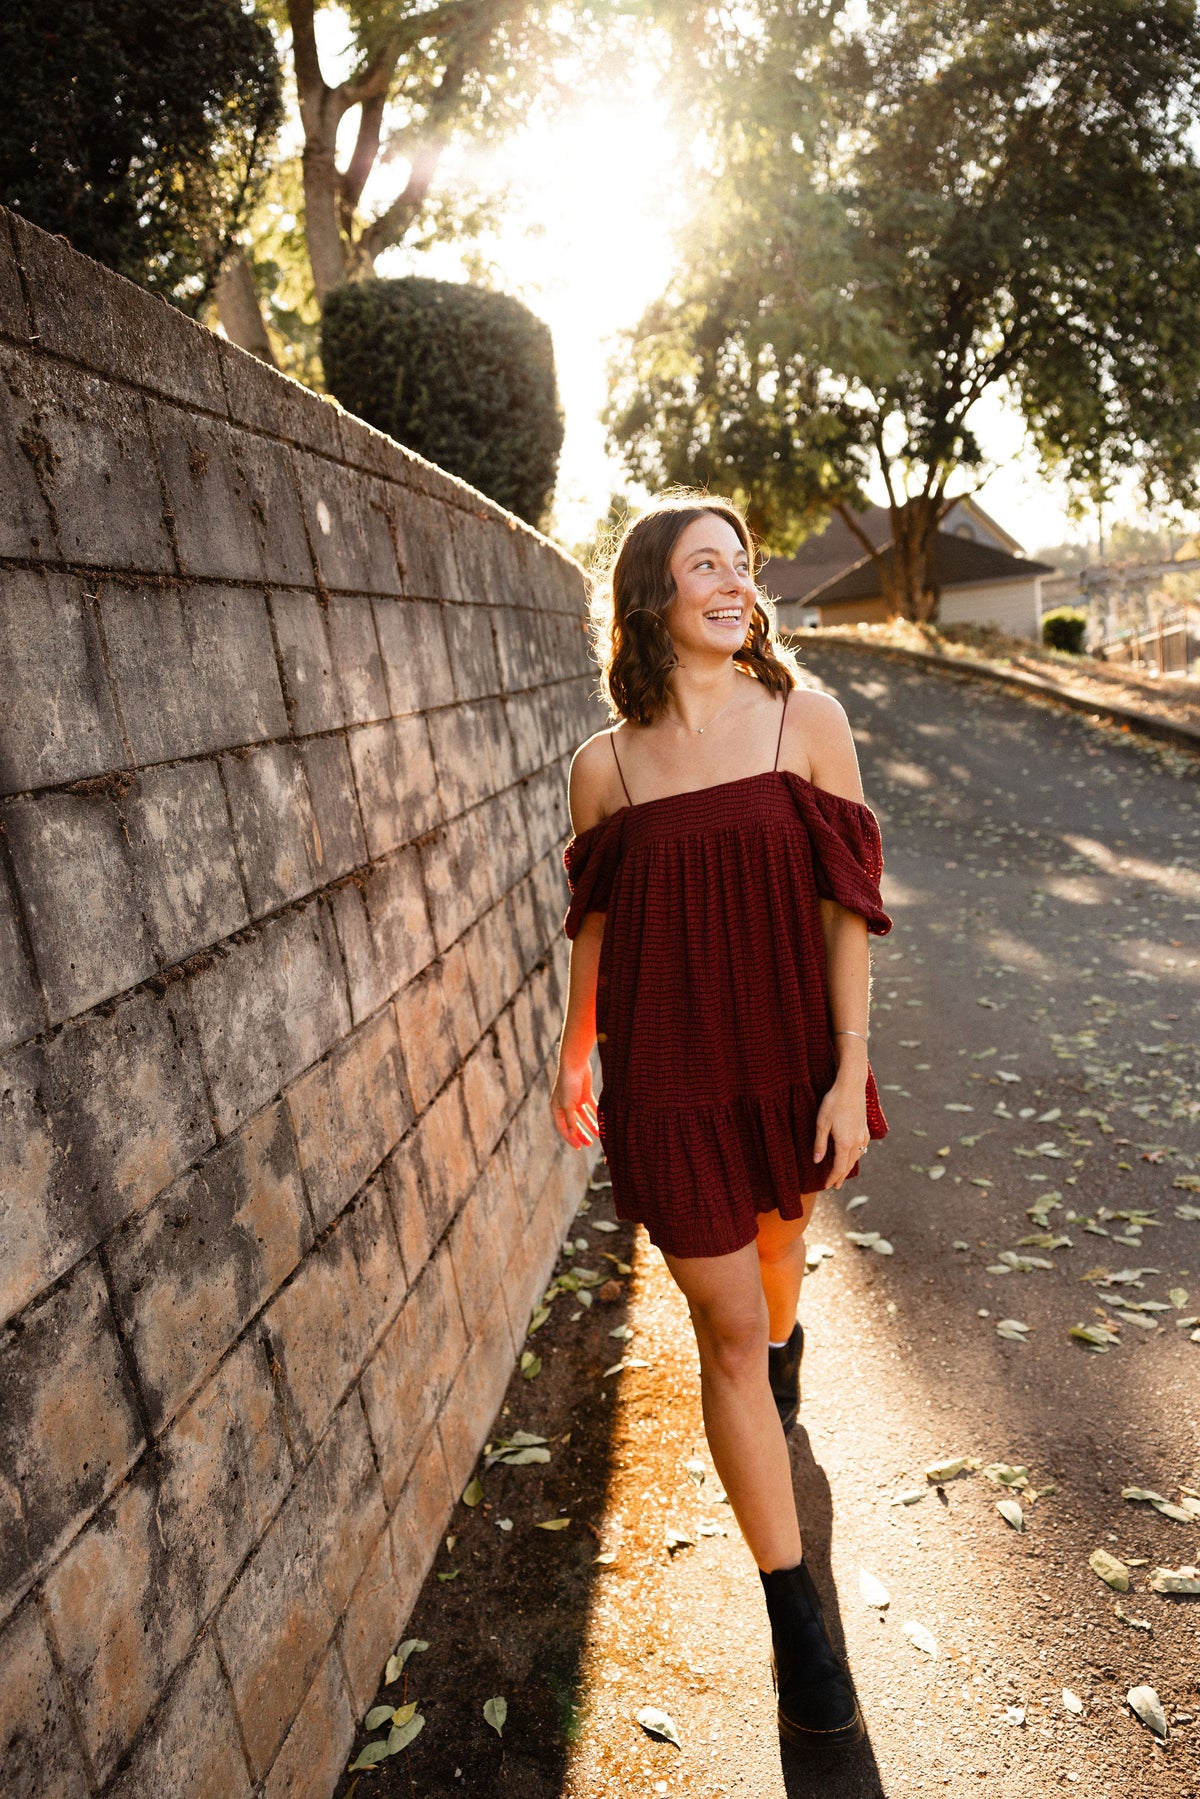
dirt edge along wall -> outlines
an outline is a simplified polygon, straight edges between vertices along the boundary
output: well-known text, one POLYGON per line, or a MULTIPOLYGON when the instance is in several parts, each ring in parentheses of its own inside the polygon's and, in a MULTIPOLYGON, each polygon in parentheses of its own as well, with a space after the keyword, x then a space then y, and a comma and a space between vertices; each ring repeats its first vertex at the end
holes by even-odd
POLYGON ((333 1781, 487 1431, 587 1170, 553 1132, 546 1097, 565 982, 565 771, 571 748, 598 723, 577 566, 475 492, 14 216, 0 212, 0 1177, 0 1469, 0 1788, 6 1796, 309 1793, 333 1781))

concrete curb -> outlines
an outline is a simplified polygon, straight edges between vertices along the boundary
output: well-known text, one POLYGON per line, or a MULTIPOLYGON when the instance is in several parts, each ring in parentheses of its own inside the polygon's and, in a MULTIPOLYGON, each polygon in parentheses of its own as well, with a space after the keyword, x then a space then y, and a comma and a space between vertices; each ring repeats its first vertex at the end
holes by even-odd
POLYGON ((816 629, 786 634, 798 650, 808 641, 891 656, 917 666, 999 682, 1017 690, 1053 700, 1075 709, 1194 751, 1200 751, 1200 728, 1153 713, 1145 713, 1118 704, 1097 701, 1041 677, 1013 670, 990 660, 947 657, 868 639, 855 640, 816 629))

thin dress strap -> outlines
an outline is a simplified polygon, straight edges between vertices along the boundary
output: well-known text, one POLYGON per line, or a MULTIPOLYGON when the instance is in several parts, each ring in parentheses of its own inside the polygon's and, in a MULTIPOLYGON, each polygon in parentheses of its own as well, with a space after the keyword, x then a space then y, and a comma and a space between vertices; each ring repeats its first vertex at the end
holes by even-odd
POLYGON ((785 691, 775 758, 774 770, 778 770, 778 762, 788 701, 791 689, 785 691))
POLYGON ((627 800, 631 806, 634 804, 626 784, 616 748, 615 740, 615 736, 611 731, 609 735, 614 757, 616 761, 619 775, 627 800))

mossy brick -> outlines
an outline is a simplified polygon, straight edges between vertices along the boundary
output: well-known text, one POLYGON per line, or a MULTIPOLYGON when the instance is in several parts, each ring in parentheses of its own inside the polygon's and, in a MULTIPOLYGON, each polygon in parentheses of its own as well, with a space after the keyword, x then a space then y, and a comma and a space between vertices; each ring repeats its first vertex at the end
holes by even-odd
POLYGON ((416 1278, 475 1180, 478 1165, 467 1125, 460 1083, 457 1077, 449 1083, 389 1158, 384 1172, 405 1267, 410 1282, 416 1278))
POLYGON ((144 1436, 101 1273, 91 1259, 24 1312, 18 1329, 8 1328, 0 1338, 0 1386, 5 1398, 0 1420, 0 1458, 10 1499, 0 1526, 0 1615, 9 1609, 108 1496, 142 1450, 144 1436))
POLYGON ((472 1342, 490 1329, 490 1320, 499 1315, 507 1326, 502 1345, 502 1362, 509 1368, 517 1352, 502 1297, 497 1293, 504 1265, 504 1247, 521 1224, 512 1195, 512 1182, 506 1153, 502 1143, 486 1166, 453 1223, 447 1238, 462 1316, 472 1342))
POLYGON ((247 1764, 241 1747, 231 1697, 211 1635, 203 1636, 139 1736, 126 1767, 106 1791, 106 1799, 143 1799, 170 1794, 175 1799, 250 1799, 251 1785, 247 1764))
POLYGON ((388 1656, 399 1642, 406 1616, 395 1577, 390 1530, 383 1528, 347 1606, 338 1641, 355 1717, 364 1718, 379 1689, 388 1656))
POLYGON ((508 1063, 518 1061, 514 1045, 510 1058, 501 1042, 501 1027, 505 1017, 502 1013, 495 1025, 486 1032, 464 1063, 461 1078, 470 1131, 477 1158, 489 1157, 515 1108, 519 1068, 510 1067, 508 1063))
POLYGON ((534 1089, 524 1095, 509 1120, 504 1139, 509 1155, 514 1185, 527 1223, 535 1209, 547 1169, 553 1159, 572 1153, 555 1128, 547 1091, 534 1089))
POLYGON ((567 798, 567 784, 562 770, 557 765, 550 765, 526 781, 524 788, 526 815, 531 842, 530 847, 535 859, 548 858, 558 851, 561 865, 561 852, 571 834, 571 824, 567 798))
POLYGON ((34 979, 32 963, 9 874, 4 862, 0 859, 0 1053, 34 1035, 45 1027, 46 1017, 43 1001, 34 979))
POLYGON ((308 1799, 333 1792, 346 1765, 357 1728, 337 1651, 331 1649, 325 1656, 261 1788, 262 1799, 308 1799))
POLYGON ((303 740, 298 747, 306 778, 315 826, 314 845, 317 868, 322 882, 326 884, 364 865, 368 861, 353 770, 345 737, 338 732, 303 740))
POLYGON ((444 1247, 425 1268, 363 1375, 361 1390, 386 1496, 395 1505, 423 1454, 423 1444, 459 1374, 468 1341, 459 1306, 448 1249, 444 1247))
POLYGON ((522 1076, 527 1086, 536 1081, 554 1042, 554 1032, 545 1028, 545 1021, 541 1013, 536 1010, 533 983, 528 981, 514 993, 510 1007, 510 1013, 521 1065, 522 1076))
POLYGON ((343 885, 331 894, 331 905, 350 989, 352 1012, 356 1023, 374 1012, 432 959, 436 952, 426 910, 418 853, 405 848, 366 871, 356 882, 343 885))
POLYGON ((55 510, 51 485, 54 472, 54 451, 43 425, 43 415, 36 398, 37 386, 27 374, 28 355, 0 345, 0 472, 4 488, 4 504, 0 509, 0 555, 41 560, 58 556, 55 510))
POLYGON ((496 606, 489 613, 496 655, 499 690, 510 695, 534 691, 542 677, 539 665, 538 614, 529 604, 529 596, 523 593, 514 597, 512 602, 496 606))
POLYGON ((522 692, 504 696, 502 703, 508 734, 513 747, 513 763, 515 778, 523 778, 540 768, 546 760, 542 744, 541 715, 535 693, 522 692))
POLYGON ((157 1468, 144 1461, 53 1569, 44 1586, 45 1600, 64 1672, 73 1694, 88 1751, 102 1781, 112 1772, 189 1651, 196 1635, 279 1506, 291 1474, 274 1409, 269 1376, 260 1345, 251 1343, 232 1356, 165 1437, 157 1468))
POLYGON ((513 1368, 514 1354, 510 1325, 502 1302, 497 1302, 475 1321, 477 1332, 463 1366, 439 1416, 437 1427, 453 1489, 460 1494, 471 1478, 481 1450, 498 1413, 513 1368))
POLYGON ((80 254, 56 237, 12 214, 17 251, 32 302, 36 329, 42 349, 84 364, 102 374, 140 385, 185 403, 220 412, 225 409, 215 336, 159 297, 80 254))
POLYGON ((272 1374, 263 1342, 255 1332, 247 1333, 158 1441, 160 1507, 174 1575, 200 1619, 208 1617, 281 1506, 293 1480, 294 1468, 280 1420, 272 1374))
POLYGON ((216 762, 200 761, 160 765, 143 771, 121 797, 120 808, 136 876, 136 888, 157 956, 164 965, 172 965, 245 927, 249 919, 225 797, 216 762))
POLYGON ((413 1119, 401 1058, 395 1018, 388 1007, 359 1027, 327 1057, 288 1089, 286 1099, 310 1205, 318 1233, 338 1214, 390 1152, 413 1119))
POLYGON ((269 1769, 334 1635, 337 1621, 331 1614, 316 1571, 307 1523, 294 1491, 248 1562, 220 1610, 216 1628, 253 1774, 258 1779, 269 1769))
POLYGON ((413 1105, 422 1112, 457 1068, 460 1057, 449 1024, 443 988, 443 964, 439 959, 403 987, 393 1001, 398 1030, 399 1043, 413 1105))
POLYGON ((355 1388, 341 1405, 297 1487, 297 1503, 308 1521, 314 1561, 332 1615, 342 1618, 370 1554, 385 1532, 387 1512, 360 1394, 355 1388))
POLYGON ((435 1425, 430 1428, 423 1442, 418 1443, 412 1471, 394 1508, 390 1526, 393 1549, 393 1561, 402 1614, 407 1618, 412 1612, 436 1554, 442 1534, 461 1495, 453 1490, 435 1425))
POLYGON ((382 658, 390 714, 396 717, 449 704, 454 695, 452 670, 449 665, 441 602, 380 597, 373 601, 376 627, 382 658))
POLYGON ((342 460, 352 468, 377 477, 390 486, 423 491, 424 471, 431 467, 420 456, 351 412, 342 411, 342 460))
POLYGON ((12 567, 0 571, 0 640, 4 645, 7 675, 21 701, 0 711, 0 792, 11 793, 73 781, 121 766, 127 759, 103 663, 94 605, 77 577, 12 567))
POLYGON ((373 1182, 314 1248, 265 1314, 265 1329, 278 1379, 291 1440, 306 1457, 317 1442, 404 1300, 406 1281, 382 1182, 373 1182))
POLYGON ((349 731, 349 744, 369 854, 379 858, 431 830, 441 818, 441 807, 425 718, 418 715, 364 726, 349 731))
POLYGON ((325 884, 318 854, 318 835, 303 761, 295 743, 282 743, 247 748, 222 757, 220 764, 240 864, 252 917, 259 918, 325 884))
POLYGON ((235 581, 265 580, 286 585, 312 584, 313 565, 301 513, 289 448, 230 428, 226 422, 152 403, 149 412, 172 520, 181 568, 186 574, 235 581))
POLYGON ((113 798, 105 793, 77 794, 54 792, 8 801, 0 811, 29 938, 51 1022, 56 1024, 138 984, 154 972, 156 966, 136 895, 127 841, 113 798))
POLYGON ((12 1051, 0 1061, 0 1268, 0 1319, 10 1318, 103 1240, 119 1223, 152 1200, 213 1141, 195 1045, 178 995, 165 999, 142 990, 104 1014, 92 1014, 68 1025, 46 1045, 32 1044, 12 1051))
POLYGON ((327 600, 326 615, 335 673, 341 696, 341 709, 347 724, 359 724, 388 718, 391 710, 383 673, 372 602, 368 595, 332 594, 327 600))
POLYGON ((402 566, 402 591, 409 599, 456 600, 463 597, 452 533, 452 510, 438 498, 407 491, 397 496, 397 526, 402 566))
POLYGON ((100 610, 114 686, 136 765, 141 766, 287 736, 288 725, 264 595, 247 589, 189 586, 171 589, 105 584, 100 593, 100 610))
POLYGON ((499 607, 525 598, 518 556, 512 540, 513 534, 506 524, 456 508, 452 515, 451 530, 459 574, 462 599, 469 604, 499 607))
POLYGON ((100 1515, 77 1539, 47 1578, 43 1597, 64 1675, 70 1689, 87 1753, 102 1783, 112 1774, 190 1646, 198 1622, 193 1605, 187 1605, 158 1527, 158 1491, 147 1466, 141 1465, 100 1515))
POLYGON ((516 779, 514 759, 501 703, 496 699, 472 703, 465 702, 430 713, 427 722, 442 803, 447 817, 456 816, 516 779))
MULTIPOLYGON (((141 396, 72 366, 26 355, 15 365, 9 352, 1 359, 17 442, 31 462, 46 506, 53 518, 59 551, 69 562, 168 574, 176 566, 165 519, 162 494, 141 396)), ((29 555, 27 543, 13 554, 29 555)))
POLYGON ((384 485, 324 459, 309 456, 298 459, 297 472, 303 513, 322 584, 330 590, 368 594, 398 594, 401 590, 400 575, 390 521, 388 494, 384 485))
POLYGON ((217 340, 229 418, 259 434, 281 439, 336 460, 342 458, 342 415, 340 407, 225 340, 217 340))
POLYGON ((492 851, 483 834, 477 810, 464 814, 433 831, 420 847, 422 873, 435 941, 440 952, 452 945, 495 900, 490 857, 492 851))
POLYGON ((326 623, 326 608, 314 593, 274 590, 270 595, 270 606, 293 734, 298 737, 340 728, 346 721, 340 690, 334 675, 334 664, 326 623))
POLYGON ((456 698, 459 702, 499 695, 500 678, 492 619, 501 608, 500 603, 485 608, 469 605, 447 605, 444 614, 447 648, 456 698))
POLYGON ((514 784, 501 792, 485 798, 479 808, 479 818, 484 837, 495 845, 495 865, 493 871, 493 883, 497 894, 507 894, 527 876, 533 863, 526 812, 525 788, 514 784))
POLYGON ((79 1799, 91 1790, 89 1774, 77 1743, 67 1702, 36 1603, 32 1599, 16 1613, 0 1636, 0 1789, 7 1799, 79 1799))
POLYGON ((441 957, 442 975, 442 986, 451 1038, 460 1059, 464 1057, 478 1040, 482 1029, 474 994, 470 982, 469 969, 464 948, 460 943, 448 948, 441 957))
POLYGON ((531 972, 544 957, 546 948, 542 917, 538 897, 535 868, 531 867, 524 877, 512 886, 506 896, 511 910, 515 950, 523 976, 531 972))
POLYGON ((31 338, 33 327, 21 288, 11 224, 14 216, 5 209, 0 209, 0 334, 12 337, 24 344, 31 338))
POLYGON ((521 984, 522 975, 513 928, 511 909, 506 899, 483 914, 465 934, 462 941, 480 1021, 485 1028, 490 1025, 521 984))
POLYGON ((350 1027, 344 979, 331 919, 325 907, 317 902, 291 909, 217 951, 190 976, 188 983, 219 1131, 229 1135, 339 1041, 350 1027))
POLYGON ((299 1263, 313 1240, 296 1150, 285 1106, 281 1102, 265 1110, 168 1189, 152 1207, 109 1239, 106 1252, 113 1292, 152 1428, 158 1432, 207 1378, 246 1325, 299 1263))

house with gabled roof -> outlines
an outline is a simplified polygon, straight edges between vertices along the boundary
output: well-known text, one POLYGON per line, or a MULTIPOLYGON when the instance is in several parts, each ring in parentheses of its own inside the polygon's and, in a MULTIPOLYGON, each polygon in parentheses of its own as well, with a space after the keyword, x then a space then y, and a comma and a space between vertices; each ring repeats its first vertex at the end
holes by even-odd
MULTIPOLYGON (((995 625, 1011 634, 1041 640, 1042 578, 1054 575, 1054 568, 1026 557, 1020 544, 970 496, 954 501, 935 536, 931 569, 940 591, 939 624, 970 622, 995 625)), ((889 616, 877 562, 842 517, 834 513, 825 529, 806 540, 793 557, 769 559, 762 573, 762 585, 775 599, 779 629, 789 632, 806 626, 884 622, 889 616)), ((891 556, 892 525, 889 508, 875 505, 854 515, 859 528, 886 562, 891 556)))

